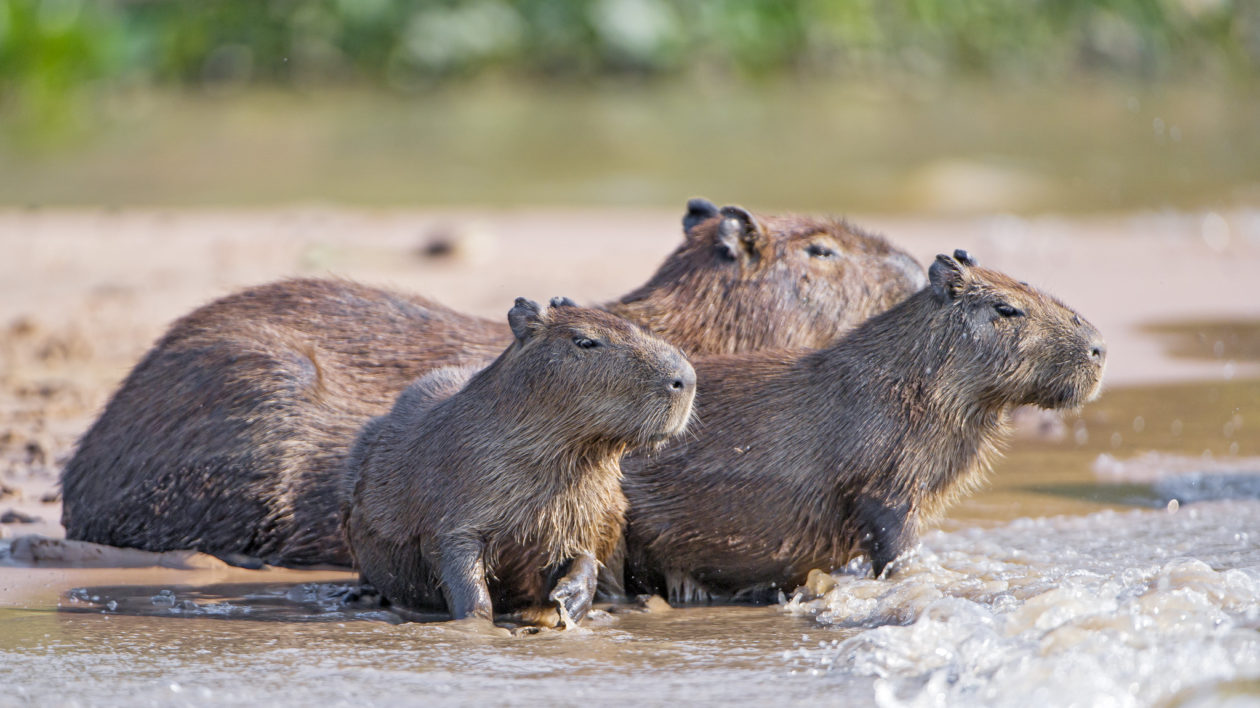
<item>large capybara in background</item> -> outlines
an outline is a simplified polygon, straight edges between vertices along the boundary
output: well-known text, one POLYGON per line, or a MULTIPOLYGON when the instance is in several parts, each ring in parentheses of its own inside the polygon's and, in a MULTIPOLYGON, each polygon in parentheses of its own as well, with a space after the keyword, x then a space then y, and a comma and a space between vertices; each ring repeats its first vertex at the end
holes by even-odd
MULTIPOLYGON (((461 314, 426 299, 335 280, 288 280, 248 289, 211 303, 178 320, 134 368, 86 434, 62 474, 64 524, 68 538, 150 550, 194 548, 239 562, 251 557, 282 565, 350 563, 337 518, 338 493, 331 481, 340 470, 358 429, 373 416, 384 414, 408 383, 440 366, 485 365, 511 341, 511 331, 501 323, 461 314)), ((862 319, 909 295, 927 279, 914 260, 882 239, 833 220, 798 217, 756 217, 742 209, 692 199, 684 218, 685 238, 646 285, 604 308, 659 333, 686 352, 728 352, 778 346, 822 346, 862 319)))
POLYGON ((628 590, 661 593, 678 602, 765 596, 765 589, 796 587, 811 569, 834 570, 860 554, 870 558, 875 575, 913 544, 923 523, 939 515, 951 500, 975 486, 1008 433, 1008 411, 1021 404, 1053 409, 1078 407, 1095 396, 1100 387, 1106 350, 1096 329, 1070 308, 1024 283, 976 265, 964 251, 938 257, 930 270, 930 286, 886 312, 872 318, 828 348, 808 353, 778 352, 692 358, 700 380, 696 430, 655 455, 625 461, 623 487, 631 505, 625 534, 628 590))
POLYGON ((620 460, 628 451, 657 444, 686 429, 695 390, 695 371, 677 348, 618 317, 556 298, 545 311, 522 297, 508 314, 515 341, 498 359, 463 383, 459 373, 443 368, 421 378, 401 394, 391 412, 366 424, 349 457, 344 484, 354 489, 343 501, 344 528, 357 569, 393 606, 418 611, 446 608, 455 619, 474 616, 492 620, 495 612, 535 609, 555 603, 547 624, 580 622, 594 598, 598 570, 619 541, 626 504, 620 485, 620 460))

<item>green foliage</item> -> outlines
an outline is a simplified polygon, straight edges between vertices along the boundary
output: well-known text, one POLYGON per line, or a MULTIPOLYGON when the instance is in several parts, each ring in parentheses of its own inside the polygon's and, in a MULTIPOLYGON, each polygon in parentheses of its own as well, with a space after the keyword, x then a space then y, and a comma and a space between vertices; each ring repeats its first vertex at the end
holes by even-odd
POLYGON ((609 76, 735 78, 793 75, 856 78, 983 76, 1038 80, 1102 73, 1141 78, 1254 75, 1260 67, 1260 4, 1241 0, 732 0, 726 3, 695 0, 467 0, 0 0, 0 101, 38 107, 79 89, 148 83, 216 86, 261 85, 377 84, 406 92, 489 73, 532 79, 592 81, 609 76))

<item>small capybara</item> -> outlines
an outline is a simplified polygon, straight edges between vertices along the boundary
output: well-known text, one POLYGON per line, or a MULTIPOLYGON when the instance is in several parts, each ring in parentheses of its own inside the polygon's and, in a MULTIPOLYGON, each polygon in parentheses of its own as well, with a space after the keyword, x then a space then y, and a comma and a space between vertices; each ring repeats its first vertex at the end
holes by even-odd
MULTIPOLYGON (((921 525, 939 515, 953 498, 975 487, 1008 434, 1008 411, 1022 404, 1054 409, 1079 407, 1098 394, 1106 350, 1096 329, 1068 306, 1026 284, 977 265, 964 251, 938 256, 929 273, 930 286, 861 325, 828 348, 806 353, 778 352, 692 358, 701 383, 697 398, 697 430, 655 455, 625 460, 623 487, 631 505, 625 535, 627 589, 661 593, 678 602, 764 597, 803 582, 810 569, 836 570, 859 554, 869 558, 876 576, 915 542, 921 525)), ((615 576, 606 590, 617 592, 615 576)))
POLYGON ((678 349, 621 318, 555 298, 547 310, 521 297, 507 316, 516 340, 498 359, 460 385, 461 374, 445 368, 418 380, 401 395, 391 412, 366 424, 349 457, 346 486, 354 479, 352 497, 343 502, 344 529, 357 569, 391 604, 411 611, 444 607, 457 619, 556 603, 560 625, 580 621, 591 607, 598 570, 620 538, 626 503, 620 487, 620 459, 629 450, 655 445, 686 429, 695 389, 695 371, 678 349))
MULTIPOLYGON (((64 524, 68 538, 158 551, 193 547, 237 563, 261 559, 277 565, 350 564, 337 514, 339 494, 332 483, 361 425, 386 412, 407 384, 435 368, 486 364, 513 339, 503 323, 461 314, 430 301, 339 280, 287 280, 245 290, 211 303, 178 320, 135 367, 83 438, 62 474, 64 524)), ((719 208, 704 200, 691 200, 684 218, 685 240, 645 286, 603 308, 642 325, 689 352, 728 352, 775 346, 821 346, 858 321, 916 291, 927 279, 917 262, 882 239, 833 220, 786 217, 758 218, 738 207, 719 208)))

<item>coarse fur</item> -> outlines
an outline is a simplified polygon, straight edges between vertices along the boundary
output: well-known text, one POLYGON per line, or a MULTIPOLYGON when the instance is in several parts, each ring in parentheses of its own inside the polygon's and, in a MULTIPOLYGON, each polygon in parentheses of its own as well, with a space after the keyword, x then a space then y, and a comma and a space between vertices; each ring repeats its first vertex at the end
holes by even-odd
POLYGON ((842 220, 789 215, 756 217, 740 207, 728 206, 718 210, 703 200, 693 200, 685 222, 687 238, 645 285, 604 308, 642 324, 693 355, 735 353, 775 348, 821 348, 833 342, 843 332, 913 294, 928 283, 921 264, 880 236, 868 233, 842 220))
MULTIPOLYGON (((339 524, 336 478, 359 428, 373 416, 382 415, 411 381, 442 366, 485 365, 513 339, 504 323, 465 315, 427 299, 336 280, 299 279, 255 287, 217 300, 178 320, 135 367, 84 436, 62 474, 64 524, 68 538, 157 551, 194 548, 232 560, 258 558, 277 565, 350 564, 339 524)), ((688 203, 684 241, 646 285, 604 308, 663 335, 686 352, 730 352, 769 346, 819 346, 870 313, 912 293, 926 277, 917 262, 882 239, 832 220, 791 217, 758 218, 737 207, 721 208, 698 198, 688 203)))
POLYGON ((559 618, 577 622, 586 614, 595 590, 596 571, 619 541, 626 505, 620 486, 620 459, 627 451, 657 444, 687 427, 695 388, 695 372, 678 349, 613 315, 556 301, 547 310, 520 298, 510 315, 517 340, 483 371, 441 369, 411 384, 388 414, 366 424, 350 455, 344 484, 354 486, 342 505, 345 532, 356 565, 365 579, 393 604, 412 611, 445 606, 456 618, 537 607, 549 601, 564 605, 559 618))
POLYGON ((653 456, 627 459, 623 486, 631 505, 626 534, 626 578, 609 577, 610 592, 624 579, 632 591, 663 593, 676 602, 763 596, 802 583, 810 569, 834 570, 861 554, 870 559, 876 576, 915 542, 921 526, 978 483, 1008 433, 1008 412, 1025 403, 1051 409, 1078 407, 1096 395, 1100 385, 1106 351, 1096 329, 1063 303, 998 272, 976 266, 970 256, 959 250, 954 257, 940 256, 930 270, 931 285, 885 313, 875 316, 826 349, 806 353, 785 351, 694 358, 700 381, 697 432, 653 456))

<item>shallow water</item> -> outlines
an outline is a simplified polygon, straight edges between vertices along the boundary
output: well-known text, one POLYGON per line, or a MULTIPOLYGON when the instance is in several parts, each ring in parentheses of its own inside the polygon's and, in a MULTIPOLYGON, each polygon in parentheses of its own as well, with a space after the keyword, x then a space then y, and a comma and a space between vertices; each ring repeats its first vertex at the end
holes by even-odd
POLYGON ((250 92, 215 95, 143 91, 83 112, 81 130, 22 146, 23 127, 0 114, 0 203, 27 205, 255 205, 323 200, 370 205, 675 205, 681 194, 723 195, 792 209, 971 213, 1092 211, 1140 208, 1218 208, 1255 205, 1260 174, 1259 92, 1241 85, 1135 85, 1113 82, 994 88, 933 80, 922 85, 844 84, 829 80, 748 86, 622 85, 557 91, 538 86, 492 83, 408 99, 366 91, 250 92))
MULTIPOLYGON (((7 628, 0 642, 0 683, 18 687, 20 698, 46 704, 71 695, 96 705, 181 704, 202 705, 429 704, 436 700, 469 704, 586 703, 596 699, 658 703, 686 694, 713 700, 803 700, 818 695, 818 686, 804 675, 796 675, 777 657, 800 646, 803 634, 842 638, 847 632, 815 628, 813 620, 783 616, 779 608, 699 608, 599 619, 576 631, 521 637, 497 637, 477 628, 447 622, 394 625, 371 613, 350 617, 323 612, 292 598, 313 589, 309 585, 239 585, 196 590, 194 602, 184 588, 91 588, 93 611, 0 610, 0 623, 7 628), (173 591, 177 603, 196 602, 200 609, 155 607, 150 600, 164 589, 173 591), (119 614, 139 609, 144 615, 119 614)), ((865 680, 844 689, 855 696, 868 691, 865 680)))
POLYGON ((1078 415, 1015 440, 985 489, 960 503, 887 580, 868 580, 861 565, 819 578, 780 606, 691 608, 600 615, 579 630, 512 637, 450 622, 400 624, 384 610, 345 610, 334 598, 351 576, 288 571, 0 568, 0 588, 25 587, 16 606, 0 607, 0 686, 0 704, 186 705, 629 703, 652 705, 681 701, 907 705, 1260 705, 1260 435, 1260 382, 1220 382, 1112 390, 1078 415))

